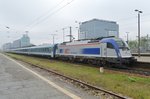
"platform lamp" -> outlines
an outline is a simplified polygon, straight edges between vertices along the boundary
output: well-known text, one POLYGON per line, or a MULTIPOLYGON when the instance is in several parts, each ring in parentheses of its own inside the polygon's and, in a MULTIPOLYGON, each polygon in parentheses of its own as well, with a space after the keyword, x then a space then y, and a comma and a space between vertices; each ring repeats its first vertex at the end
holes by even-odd
POLYGON ((138 57, 140 57, 140 13, 144 13, 141 11, 136 9, 135 12, 139 13, 138 14, 138 57))

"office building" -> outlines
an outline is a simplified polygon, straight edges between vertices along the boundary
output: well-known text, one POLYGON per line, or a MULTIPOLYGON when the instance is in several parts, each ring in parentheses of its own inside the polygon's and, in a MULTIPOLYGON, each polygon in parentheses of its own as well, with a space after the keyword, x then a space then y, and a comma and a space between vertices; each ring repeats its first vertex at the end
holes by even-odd
POLYGON ((80 24, 79 30, 80 30, 79 34, 79 38, 80 40, 83 39, 93 39, 101 37, 105 37, 112 36, 119 37, 119 26, 116 22, 112 21, 101 20, 97 19, 93 19, 85 22, 82 22, 82 24, 80 24))

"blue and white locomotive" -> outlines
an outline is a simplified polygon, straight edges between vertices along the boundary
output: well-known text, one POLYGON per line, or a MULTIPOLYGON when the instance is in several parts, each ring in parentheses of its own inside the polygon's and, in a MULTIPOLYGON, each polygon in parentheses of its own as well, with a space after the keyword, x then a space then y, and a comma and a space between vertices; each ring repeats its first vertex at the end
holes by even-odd
POLYGON ((122 63, 129 64, 129 63, 134 61, 134 59, 131 54, 130 50, 127 43, 122 40, 123 39, 117 38, 104 38, 100 40, 89 40, 77 41, 65 43, 59 44, 56 46, 58 47, 56 51, 56 57, 65 57, 71 59, 76 59, 88 62, 93 62, 91 63, 99 64, 104 62, 111 63, 122 63))
POLYGON ((96 64, 111 63, 118 63, 129 64, 135 61, 135 60, 132 56, 129 48, 127 43, 121 39, 119 38, 101 38, 103 39, 87 40, 79 40, 71 42, 66 42, 58 44, 53 45, 41 46, 28 47, 24 48, 12 49, 11 52, 16 53, 26 54, 31 55, 37 55, 48 56, 52 58, 57 58, 74 61, 80 61, 92 63, 96 64))

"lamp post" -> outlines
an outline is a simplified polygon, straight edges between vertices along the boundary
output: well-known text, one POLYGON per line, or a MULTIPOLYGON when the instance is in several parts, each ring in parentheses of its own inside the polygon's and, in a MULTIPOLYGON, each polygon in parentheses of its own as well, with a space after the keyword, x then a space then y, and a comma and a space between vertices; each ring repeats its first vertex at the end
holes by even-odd
POLYGON ((135 12, 139 13, 138 14, 138 57, 140 57, 140 13, 144 13, 141 11, 136 9, 135 12))
POLYGON ((69 30, 70 28, 70 43, 72 40, 72 27, 70 25, 69 30))
POLYGON ((26 35, 28 35, 29 31, 25 31, 26 35))
POLYGON ((7 34, 8 32, 8 36, 7 37, 9 42, 10 38, 9 33, 10 27, 6 26, 4 27, 8 29, 7 34))
POLYGON ((80 31, 80 25, 83 23, 81 22, 76 21, 74 22, 79 24, 78 33, 78 39, 79 41, 80 31))
POLYGON ((65 28, 61 29, 63 30, 63 43, 65 40, 65 28))
POLYGON ((53 37, 53 46, 55 42, 54 43, 56 34, 51 34, 53 37))

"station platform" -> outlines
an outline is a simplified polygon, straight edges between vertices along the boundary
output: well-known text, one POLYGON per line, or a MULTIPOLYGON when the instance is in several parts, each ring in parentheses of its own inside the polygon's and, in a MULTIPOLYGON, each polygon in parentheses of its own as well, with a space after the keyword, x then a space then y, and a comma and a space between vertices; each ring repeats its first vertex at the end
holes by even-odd
POLYGON ((148 56, 143 56, 137 57, 139 56, 133 56, 138 60, 136 61, 143 62, 150 63, 150 57, 148 56))
POLYGON ((0 53, 0 99, 99 99, 99 98, 89 94, 81 89, 74 86, 68 82, 64 81, 58 77, 54 76, 56 75, 51 75, 48 73, 44 71, 32 68, 26 64, 22 64, 0 53))

